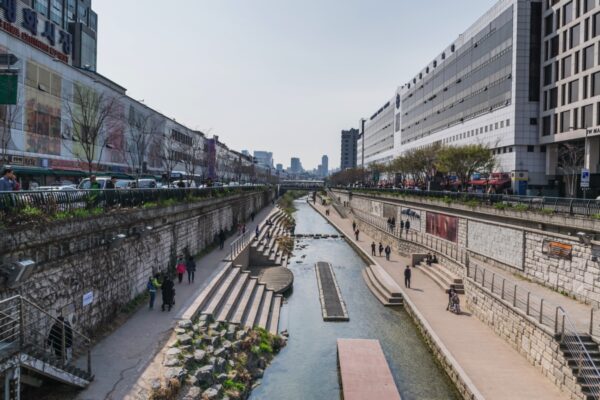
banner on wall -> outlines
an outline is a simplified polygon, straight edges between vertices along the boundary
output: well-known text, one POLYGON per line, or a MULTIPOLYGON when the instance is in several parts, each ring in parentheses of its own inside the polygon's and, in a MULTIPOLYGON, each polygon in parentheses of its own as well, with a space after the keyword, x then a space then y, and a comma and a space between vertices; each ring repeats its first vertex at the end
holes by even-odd
POLYGON ((410 208, 402 207, 400 213, 399 220, 404 221, 409 221, 411 229, 418 231, 421 231, 421 211, 416 209, 410 208))
POLYGON ((544 239, 542 246, 542 253, 556 258, 571 259, 572 252, 573 246, 568 244, 563 243, 544 239))
POLYGON ((427 233, 455 243, 458 243, 458 218, 442 214, 427 212, 426 217, 426 231, 427 233))

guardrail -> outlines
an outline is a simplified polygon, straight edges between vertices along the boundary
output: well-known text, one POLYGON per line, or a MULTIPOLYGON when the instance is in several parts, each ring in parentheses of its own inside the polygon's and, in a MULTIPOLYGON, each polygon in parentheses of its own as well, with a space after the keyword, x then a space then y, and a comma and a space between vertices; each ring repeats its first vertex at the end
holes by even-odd
POLYGON ((241 253, 250 240, 252 236, 252 235, 245 233, 243 233, 243 234, 234 240, 230 245, 230 249, 229 260, 232 261, 241 253))
POLYGON ((149 203, 182 202, 190 200, 223 196, 223 195, 263 190, 264 186, 243 187, 230 188, 224 187, 202 188, 145 189, 113 189, 101 190, 97 189, 85 190, 22 191, 12 192, 0 192, 0 212, 9 213, 17 213, 27 208, 33 208, 38 209, 47 214, 72 211, 78 209, 88 208, 139 207, 149 203))
POLYGON ((555 213, 565 213, 571 215, 593 216, 600 215, 600 200, 592 199, 567 198, 535 196, 524 196, 493 194, 460 192, 442 191, 429 191, 406 189, 351 188, 341 187, 335 187, 335 189, 367 194, 388 194, 400 196, 409 196, 442 200, 450 202, 469 202, 476 201, 481 205, 486 206, 506 207, 507 209, 514 208, 521 211, 531 211, 555 213))
POLYGON ((87 372, 90 376, 92 372, 91 363, 91 340, 71 327, 66 321, 55 318, 32 302, 19 295, 0 301, 0 340, 2 344, 2 348, 0 361, 3 361, 21 352, 32 355, 41 354, 56 363, 64 367, 74 365, 76 360, 80 357, 84 357, 87 365, 87 372))

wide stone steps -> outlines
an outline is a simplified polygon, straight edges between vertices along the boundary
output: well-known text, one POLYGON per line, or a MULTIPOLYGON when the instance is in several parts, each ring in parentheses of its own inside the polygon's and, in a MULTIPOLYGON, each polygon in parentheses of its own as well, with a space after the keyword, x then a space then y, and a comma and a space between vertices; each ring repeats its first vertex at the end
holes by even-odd
POLYGON ((272 300, 271 311, 267 328, 268 332, 272 334, 278 334, 278 328, 281 308, 283 297, 280 295, 275 295, 272 300))
POLYGON ((464 294, 464 287, 462 279, 458 277, 441 264, 435 264, 428 266, 425 262, 419 263, 419 270, 421 271, 431 279, 443 290, 447 293, 452 288, 459 294, 464 294))
POLYGON ((366 267, 362 272, 364 280, 371 291, 380 302, 385 306, 398 306, 403 304, 403 300, 401 290, 394 280, 378 265, 371 265, 366 267))
POLYGON ((235 268, 231 268, 229 273, 216 292, 213 296, 208 305, 202 312, 202 314, 213 316, 231 289, 233 283, 236 279, 241 270, 240 268, 236 267, 235 268))
POLYGON ((242 324, 245 326, 253 326, 261 304, 266 287, 262 284, 259 284, 256 289, 253 297, 249 305, 249 307, 242 324))
POLYGON ((236 305, 244 287, 248 283, 249 272, 241 273, 235 285, 229 294, 229 295, 222 306, 215 319, 219 322, 223 322, 228 321, 228 317, 235 305, 236 305))
POLYGON ((265 295, 262 301, 260 311, 258 315, 258 319, 255 323, 255 325, 261 328, 266 329, 270 312, 273 294, 273 291, 267 290, 265 295))
POLYGON ((231 323, 237 324, 241 324, 243 317, 249 302, 253 294, 257 284, 257 278, 252 278, 248 279, 248 283, 246 285, 243 293, 241 297, 233 315, 230 320, 231 323))
POLYGON ((600 392, 600 348, 596 342, 587 334, 580 334, 576 337, 575 335, 567 335, 561 339, 559 348, 576 378, 577 383, 588 400, 600 400, 600 396, 596 395, 600 392), (569 347, 565 342, 571 343, 569 347))

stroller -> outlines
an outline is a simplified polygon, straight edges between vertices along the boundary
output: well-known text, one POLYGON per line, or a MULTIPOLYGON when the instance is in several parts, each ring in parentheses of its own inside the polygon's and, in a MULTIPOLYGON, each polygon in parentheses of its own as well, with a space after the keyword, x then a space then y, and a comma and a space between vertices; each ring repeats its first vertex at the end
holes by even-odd
POLYGON ((460 300, 457 293, 453 292, 450 298, 449 310, 454 313, 457 314, 461 314, 460 304, 460 300))

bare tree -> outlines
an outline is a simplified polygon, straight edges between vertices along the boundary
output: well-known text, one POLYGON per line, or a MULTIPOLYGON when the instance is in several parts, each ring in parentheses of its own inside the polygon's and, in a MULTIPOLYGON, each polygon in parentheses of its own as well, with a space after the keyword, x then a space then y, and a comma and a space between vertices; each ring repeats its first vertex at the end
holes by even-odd
POLYGON ((199 169, 203 168, 204 162, 204 139, 202 135, 196 132, 190 132, 191 140, 191 144, 187 145, 181 144, 182 152, 185 156, 182 160, 184 165, 185 171, 188 176, 193 179, 199 169))
POLYGON ((576 197, 577 193, 577 185, 578 177, 583 166, 585 153, 584 147, 576 143, 560 143, 558 150, 558 164, 559 168, 563 173, 566 193, 567 197, 576 197))
POLYGON ((17 98, 17 105, 0 105, 0 164, 4 164, 8 163, 8 151, 12 136, 12 130, 15 126, 21 117, 22 107, 17 98))
POLYGON ((126 143, 122 150, 124 159, 138 180, 145 171, 146 164, 149 154, 149 148, 160 134, 160 121, 150 113, 147 114, 139 113, 132 107, 130 110, 127 120, 129 135, 127 136, 126 143))
POLYGON ((88 172, 91 176, 94 169, 99 169, 103 151, 110 136, 106 133, 112 129, 110 125, 117 122, 118 101, 116 97, 92 89, 77 83, 73 84, 73 97, 72 102, 66 101, 66 111, 71 123, 66 129, 70 135, 73 142, 70 150, 72 154, 82 162, 87 164, 88 172))
POLYGON ((177 165, 183 161, 182 158, 185 158, 185 154, 182 154, 180 143, 177 141, 173 132, 163 133, 163 138, 161 150, 161 158, 163 169, 166 175, 168 183, 171 183, 171 178, 173 171, 177 165))

